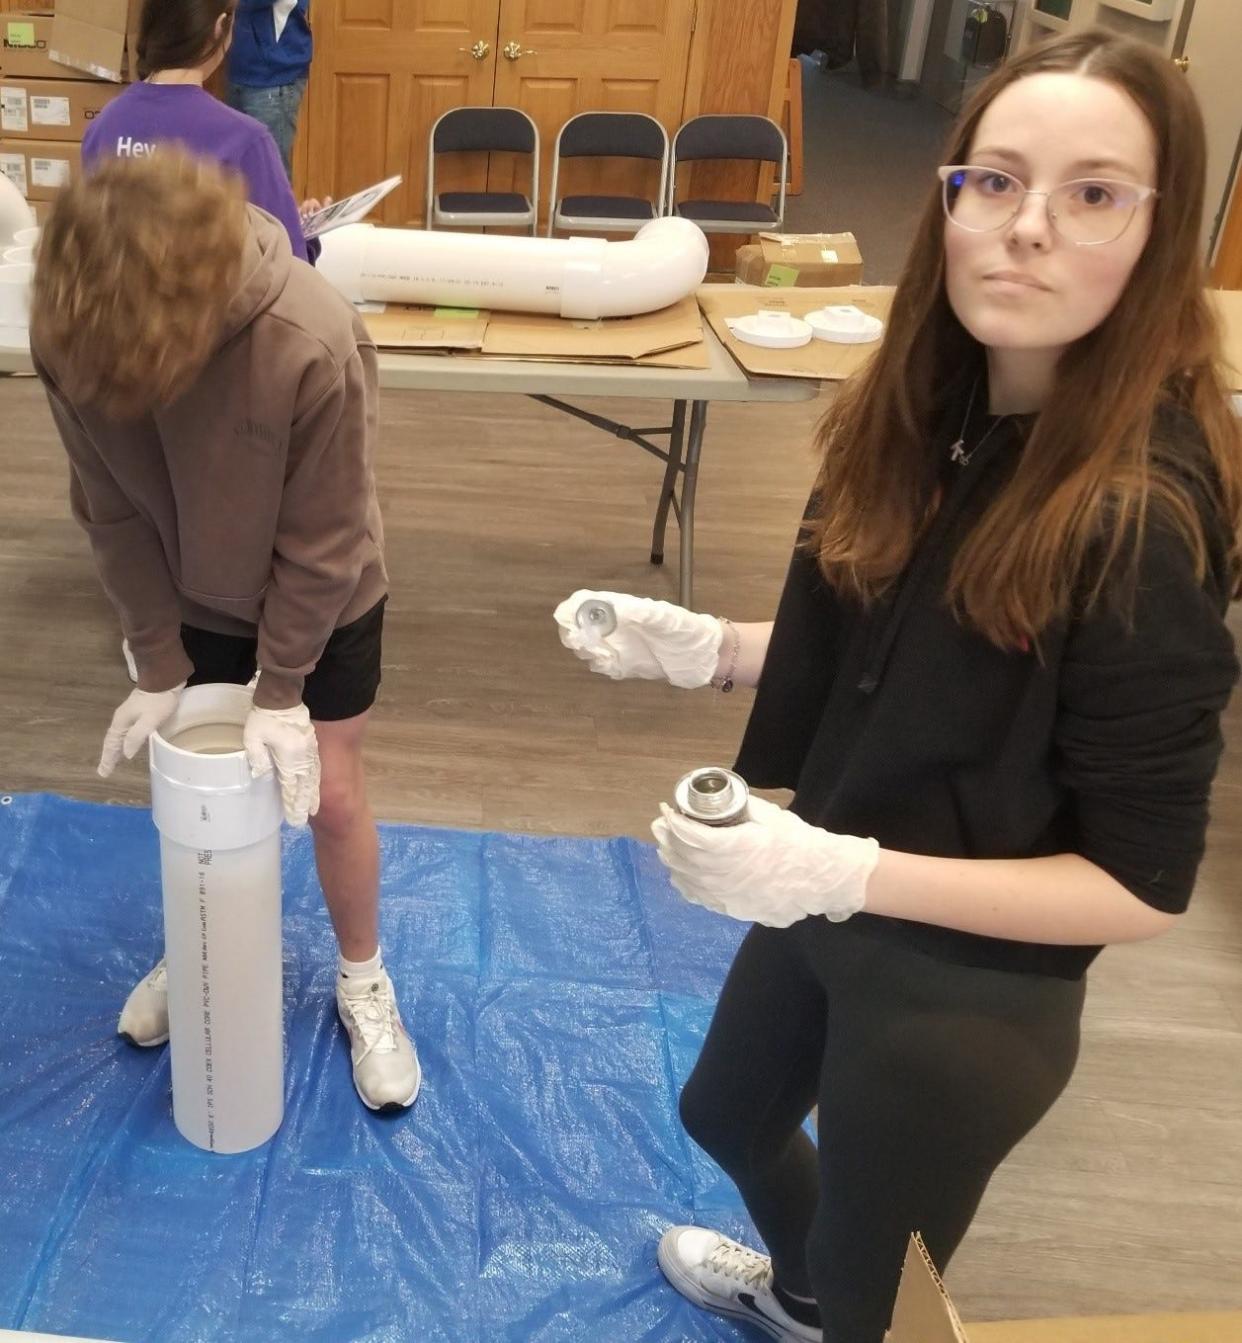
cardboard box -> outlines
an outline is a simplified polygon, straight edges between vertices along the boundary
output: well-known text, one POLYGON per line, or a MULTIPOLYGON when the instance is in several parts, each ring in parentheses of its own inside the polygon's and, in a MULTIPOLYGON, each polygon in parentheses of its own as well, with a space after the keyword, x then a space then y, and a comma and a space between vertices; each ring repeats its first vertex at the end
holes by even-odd
POLYGON ((887 286, 854 286, 826 289, 794 288, 758 291, 732 284, 703 285, 697 293, 698 302, 718 338, 747 374, 833 381, 843 380, 859 370, 880 346, 880 341, 863 344, 840 344, 814 339, 807 345, 790 349, 775 349, 756 346, 737 339, 728 326, 729 319, 751 315, 759 308, 780 310, 801 317, 812 310, 832 305, 851 304, 887 323, 894 289, 887 286))
POLYGON ((58 0, 53 20, 50 53, 52 59, 105 80, 122 83, 136 66, 136 35, 139 24, 142 0, 58 0))
POLYGON ((49 10, 16 12, 0 15, 0 75, 24 78, 53 78, 82 77, 68 67, 52 60, 50 56, 53 20, 54 16, 49 10))
POLYGON ((918 1235, 910 1239, 887 1343, 1235 1343, 1242 1338, 1242 1313, 1235 1312, 1045 1319, 974 1324, 965 1328, 918 1235))
POLYGON ((108 103, 122 92, 121 86, 102 81, 58 79, 35 80, 0 76, 0 135, 10 138, 68 141, 81 141, 90 125, 108 103))
POLYGON ((81 143, 11 139, 2 139, 0 143, 0 171, 10 178, 27 199, 33 201, 51 201, 61 187, 76 179, 81 171, 81 143))
POLYGON ((737 250, 735 265, 736 280, 741 284, 768 287, 834 287, 860 283, 862 279, 862 259, 853 233, 794 234, 760 233, 758 244, 745 244, 737 250))

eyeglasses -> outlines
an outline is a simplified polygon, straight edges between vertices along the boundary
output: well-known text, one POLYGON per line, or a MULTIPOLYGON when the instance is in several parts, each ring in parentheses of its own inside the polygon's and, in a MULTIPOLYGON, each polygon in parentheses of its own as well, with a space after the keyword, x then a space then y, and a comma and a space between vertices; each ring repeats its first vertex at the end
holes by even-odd
POLYGON ((952 223, 971 232, 985 232, 1003 228, 1017 218, 1027 196, 1044 196, 1049 223, 1062 238, 1075 245, 1092 246, 1111 243, 1123 234, 1141 203, 1159 194, 1155 188, 1132 183, 1093 178, 1068 181, 1047 192, 1031 191, 1019 179, 999 169, 965 165, 939 167, 945 213, 952 223))

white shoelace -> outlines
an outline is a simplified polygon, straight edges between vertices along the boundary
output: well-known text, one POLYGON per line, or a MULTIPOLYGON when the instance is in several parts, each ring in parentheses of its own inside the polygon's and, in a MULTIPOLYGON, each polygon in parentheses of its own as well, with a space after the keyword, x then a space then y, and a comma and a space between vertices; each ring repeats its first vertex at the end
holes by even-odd
POLYGON ((397 1028, 398 1015, 394 996, 374 984, 366 994, 357 995, 341 994, 351 1022, 355 1025, 365 1047, 358 1059, 359 1063, 372 1052, 385 1053, 397 1050, 397 1028))
POLYGON ((735 1242, 723 1239, 707 1257, 705 1263, 706 1267, 724 1277, 734 1279, 754 1287, 768 1287, 771 1269, 769 1258, 735 1242))

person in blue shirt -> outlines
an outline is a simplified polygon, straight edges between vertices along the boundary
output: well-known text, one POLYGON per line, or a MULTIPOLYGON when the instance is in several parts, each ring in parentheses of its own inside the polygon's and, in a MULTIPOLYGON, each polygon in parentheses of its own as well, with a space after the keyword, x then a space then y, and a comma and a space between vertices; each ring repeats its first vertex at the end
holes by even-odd
POLYGON ((286 173, 291 176, 291 155, 313 52, 308 0, 237 0, 234 39, 230 52, 228 102, 235 108, 255 118, 270 131, 277 144, 286 173))

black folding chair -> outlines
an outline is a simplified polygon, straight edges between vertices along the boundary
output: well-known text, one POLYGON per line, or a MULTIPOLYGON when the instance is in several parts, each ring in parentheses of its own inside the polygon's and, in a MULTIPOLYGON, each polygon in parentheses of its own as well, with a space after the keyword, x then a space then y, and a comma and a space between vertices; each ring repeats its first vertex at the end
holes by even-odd
POLYGON ((501 107, 465 107, 448 110, 435 121, 429 134, 427 176, 426 227, 528 226, 533 236, 537 232, 539 177, 539 133, 533 120, 521 109, 501 107), (437 193, 435 187, 435 162, 440 153, 512 153, 530 156, 530 196, 515 192, 486 191, 474 192, 453 191, 437 193))
POLYGON ((586 232, 599 231, 633 232, 665 211, 665 188, 669 158, 669 144, 666 130, 657 120, 643 113, 585 112, 572 117, 560 128, 555 145, 551 184, 552 209, 549 213, 548 236, 558 229, 586 232), (596 194, 558 196, 561 160, 584 158, 622 158, 650 160, 659 164, 659 183, 654 201, 646 197, 596 194))
POLYGON ((673 139, 668 196, 669 212, 690 219, 706 232, 745 233, 783 227, 788 175, 787 141, 781 127, 769 118, 756 115, 708 114, 691 119, 680 128, 673 139), (677 172, 681 164, 705 160, 725 160, 771 162, 777 166, 778 194, 776 206, 752 200, 677 200, 677 172))

